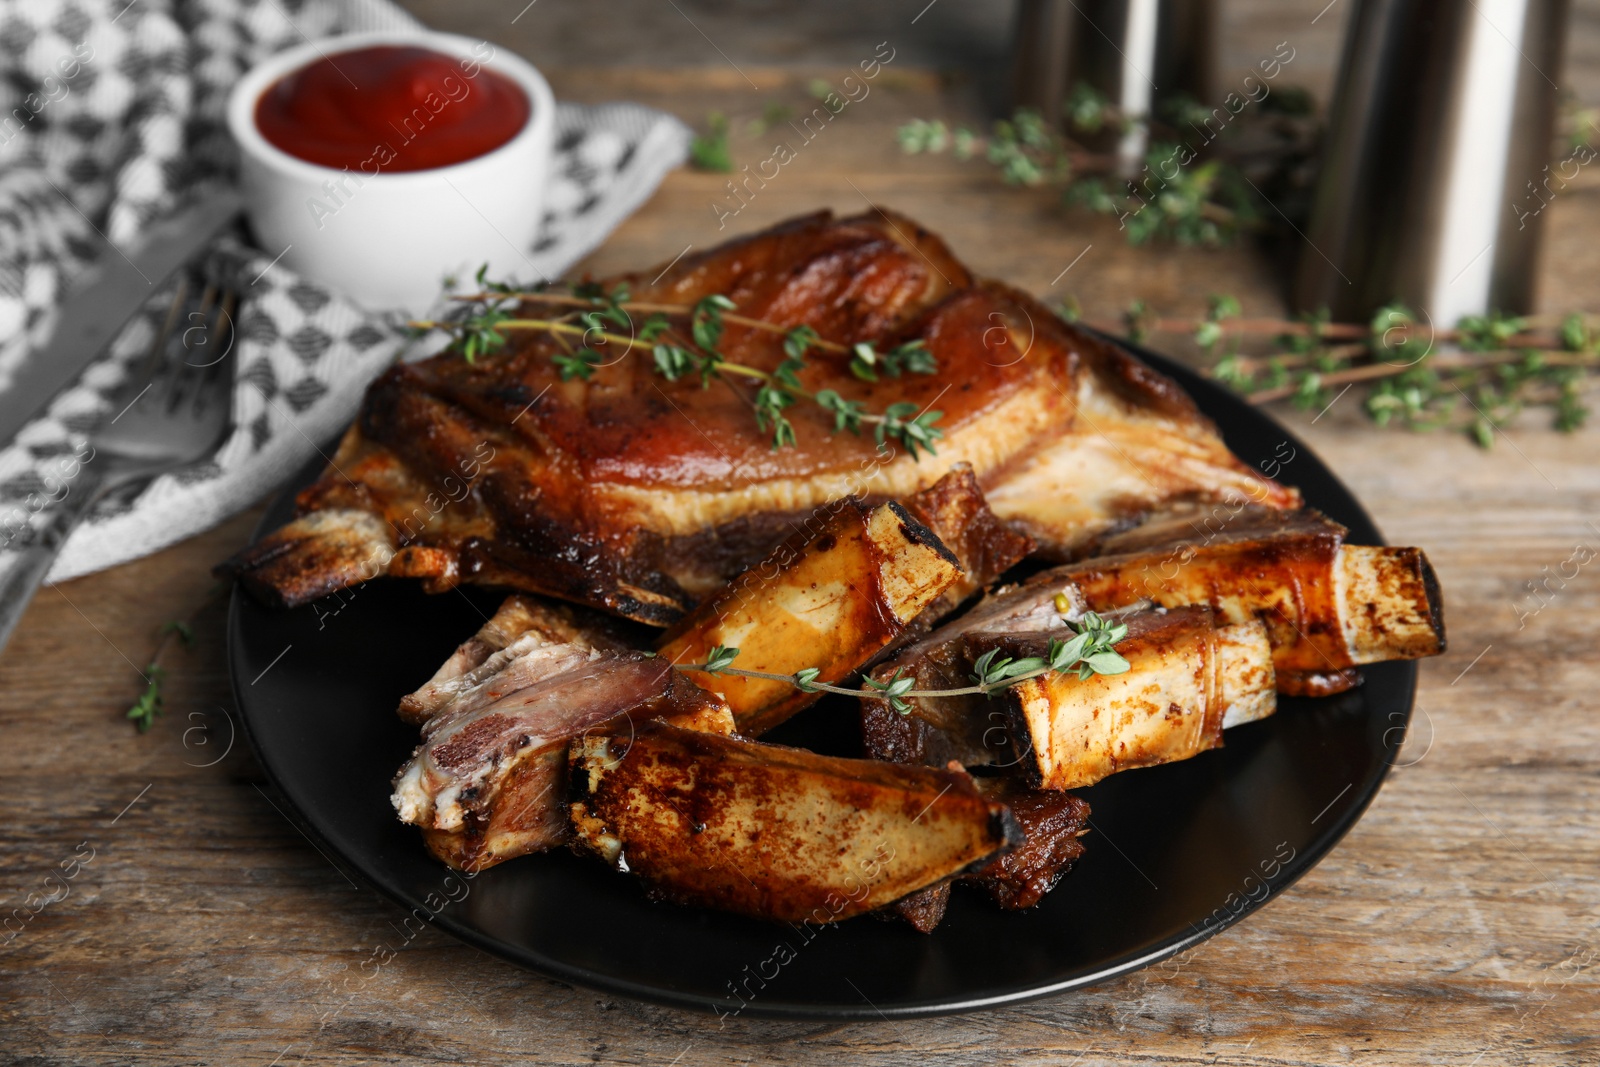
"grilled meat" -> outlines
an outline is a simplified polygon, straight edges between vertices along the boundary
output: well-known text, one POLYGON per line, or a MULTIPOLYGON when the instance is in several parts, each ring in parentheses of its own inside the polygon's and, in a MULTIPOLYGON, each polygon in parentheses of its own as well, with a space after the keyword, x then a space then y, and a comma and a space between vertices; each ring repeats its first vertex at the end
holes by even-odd
MULTIPOLYGON (((976 883, 1002 908, 1036 905, 1080 855, 1088 805, 1067 792, 1120 770, 1183 759, 1220 743, 1223 729, 1273 713, 1276 692, 1332 692, 1356 683, 1356 665, 1444 650, 1438 586, 1420 551, 1345 545, 1343 528, 1299 507, 1299 496, 1240 463, 1180 389, 1108 340, 1061 321, 1025 294, 969 275, 938 239, 908 220, 878 210, 855 218, 811 215, 657 270, 605 280, 645 304, 684 307, 721 293, 746 317, 849 344, 923 341, 940 371, 860 381, 843 358, 813 352, 799 379, 878 413, 897 401, 943 411, 938 455, 921 457, 836 430, 830 414, 808 403, 789 408, 799 445, 774 451, 753 424, 749 382, 666 380, 626 351, 581 380, 561 381, 558 339, 530 330, 470 363, 453 352, 392 368, 374 383, 324 475, 298 497, 298 517, 220 567, 266 601, 291 606, 381 575, 419 579, 433 593, 471 581, 559 599, 515 595, 398 708, 423 741, 394 782, 393 805, 441 860, 470 871, 565 842, 640 876, 656 897, 790 922, 827 923, 876 910, 929 930, 941 919, 954 881, 976 883), (1087 609, 1125 614, 1127 674, 1029 678, 996 697, 915 697, 910 715, 864 700, 865 761, 748 741, 813 699, 784 682, 706 675, 704 689, 671 666, 721 645, 741 648, 740 666, 787 676, 811 666, 832 683, 883 657, 876 682, 906 671, 918 689, 960 688, 985 652, 1038 656, 1087 609), (1028 554, 1064 564, 983 599, 953 623, 938 625, 1028 554), (669 628, 649 655, 603 614, 669 628), (995 768, 980 786, 962 764, 995 768)), ((717 349, 729 361, 772 371, 784 357, 782 335, 730 319, 717 349)))
POLYGON ((658 898, 788 922, 830 923, 870 911, 959 872, 1022 842, 1006 806, 983 796, 960 768, 931 769, 817 755, 808 751, 679 729, 662 723, 646 723, 632 735, 588 735, 571 750, 571 816, 579 848, 643 879, 658 898))
MULTIPOLYGON (((624 735, 651 717, 663 717, 693 729, 732 732, 732 718, 724 704, 660 660, 637 652, 604 651, 581 638, 575 643, 551 642, 533 628, 485 661, 526 644, 518 656, 502 662, 495 674, 463 688, 434 711, 423 726, 423 743, 395 779, 393 802, 401 820, 421 827, 426 845, 439 858, 460 869, 481 870, 512 857, 558 845, 569 837, 562 785, 569 742, 589 730, 624 735)), ((495 616, 508 618, 521 609, 520 604, 495 616)))
POLYGON ((594 650, 620 651, 628 647, 605 617, 583 617, 578 609, 514 594, 506 599, 493 617, 471 638, 459 646, 427 683, 401 700, 397 713, 403 720, 421 726, 438 711, 492 702, 515 688, 526 686, 586 661, 594 650), (507 670, 516 662, 517 670, 507 670))
MULTIPOLYGON (((1129 636, 1117 646, 1132 668, 1124 674, 1086 678, 1054 673, 1016 683, 1003 694, 1006 729, 1017 772, 1034 788, 1071 789, 1090 785, 1118 771, 1186 759, 1220 744, 1225 723, 1253 721, 1273 712, 1276 704, 1270 647, 1260 620, 1217 627, 1209 608, 1193 607, 1129 617, 1129 636)), ((975 657, 995 647, 1015 657, 1044 655, 1051 635, 1047 634, 971 634, 967 645, 975 657)))
POLYGON ((947 879, 913 892, 874 913, 875 917, 887 920, 902 920, 921 933, 931 933, 942 921, 947 910, 954 881, 947 879))
POLYGON ((1033 907, 1056 886, 1085 851, 1081 838, 1086 835, 1090 806, 1079 797, 1067 792, 1008 789, 999 794, 1021 826, 1025 843, 962 878, 984 889, 996 905, 1009 911, 1033 907))
POLYGON ((1233 623, 1260 617, 1267 627, 1281 693, 1321 696, 1348 688, 1360 679, 1351 668, 1365 663, 1439 655, 1446 647, 1440 591, 1431 567, 1421 549, 1353 545, 1345 543, 1346 529, 1311 509, 1294 512, 1255 508, 1228 510, 1220 507, 1141 527, 1105 541, 1104 554, 1051 572, 1048 580, 1072 582, 1091 609, 1104 610, 1147 600, 1168 607, 1205 603, 1233 623))
POLYGON ((970 883, 984 890, 999 908, 1017 911, 1035 906, 1056 886, 1086 850, 1080 839, 1088 832, 1089 804, 1073 794, 1059 791, 1018 789, 1005 785, 983 789, 993 778, 979 784, 984 793, 1007 804, 1025 837, 1022 844, 977 869, 903 897, 878 914, 884 917, 902 919, 920 932, 929 933, 942 921, 954 882, 970 883))
MULTIPOLYGON (((990 496, 995 514, 1035 538, 1042 552, 1063 558, 1154 511, 1181 500, 1250 500, 1274 507, 1294 506, 1298 496, 1239 463, 1181 390, 1110 342, 1067 324, 1023 293, 970 276, 939 239, 907 219, 879 210, 856 218, 810 215, 659 269, 605 281, 629 284, 633 300, 680 305, 723 293, 746 315, 785 327, 809 325, 828 340, 889 345, 921 338, 938 363, 939 373, 860 381, 839 357, 815 353, 800 378, 808 390, 831 389, 875 412, 902 401, 943 411, 938 456, 920 459, 834 429, 831 415, 809 404, 789 408, 799 445, 774 451, 751 420, 749 389, 736 383, 665 382, 642 357, 618 358, 586 380, 562 381, 552 361, 558 342, 539 332, 514 332, 506 345, 469 363, 453 352, 392 368, 374 382, 325 474, 298 497, 299 517, 221 566, 268 602, 294 605, 379 574, 419 578, 433 592, 469 581, 544 593, 657 625, 670 625, 724 582, 759 562, 815 509, 854 494, 870 505, 911 496, 962 462, 990 496)), ((782 336, 730 323, 719 348, 731 360, 770 370, 782 359, 782 336)))
POLYGON ((908 631, 897 640, 903 641, 920 631, 926 631, 1035 550, 1033 539, 1016 531, 992 512, 969 463, 959 463, 932 485, 902 501, 906 510, 920 523, 935 533, 960 562, 962 574, 938 599, 917 615, 908 631))
MULTIPOLYGON (((1431 568, 1420 549, 1346 545, 1344 528, 1311 510, 1284 512, 1255 508, 1213 508, 1147 524, 1103 541, 1106 554, 1047 570, 985 599, 962 617, 907 646, 874 672, 881 680, 901 668, 916 679, 918 689, 956 688, 968 684, 967 633, 1053 630, 1065 638, 1067 619, 1087 609, 1105 611, 1146 602, 1169 607, 1209 605, 1224 622, 1241 623, 1260 617, 1272 646, 1277 690, 1288 695, 1321 695, 1347 689, 1359 680, 1354 664, 1439 654, 1446 648, 1441 597, 1431 568), (1068 598, 1066 613, 1055 607, 1058 595, 1068 598)), ((952 757, 973 764, 978 743, 966 735, 1000 737, 999 722, 981 698, 922 698, 913 717, 899 716, 877 701, 863 706, 863 725, 868 751, 880 758, 939 764, 952 757)))
MULTIPOLYGON (((822 519, 814 537, 790 539, 766 561, 726 586, 666 635, 657 652, 672 663, 701 662, 715 645, 740 648, 739 668, 789 675, 805 667, 819 667, 821 683, 837 683, 899 635, 910 621, 962 576, 957 560, 934 535, 893 502, 871 510, 848 499, 822 519)), ((721 674, 701 682, 728 702, 741 733, 753 736, 765 732, 816 699, 785 681, 721 674)))
MULTIPOLYGON (((909 697, 912 713, 901 715, 880 699, 861 702, 864 747, 874 758, 935 766, 953 758, 968 766, 997 766, 1043 789, 1068 789, 1088 785, 1115 771, 1186 758, 1220 743, 1220 730, 1270 715, 1276 709, 1270 645, 1260 620, 1225 625, 1205 606, 1128 615, 1128 636, 1116 647, 1131 664, 1128 673, 1112 676, 1047 675, 1019 683, 997 696, 909 697)), ((1045 655, 1050 640, 1068 638, 1067 617, 1051 606, 1008 616, 980 604, 977 620, 960 619, 875 669, 873 677, 882 682, 902 670, 915 680, 915 689, 951 689, 969 685, 973 660, 993 648, 1015 658, 1045 655)))
POLYGON ((1236 509, 1247 506, 1287 509, 1300 506, 1299 491, 1281 486, 1237 461, 1179 386, 1104 338, 1072 329, 1068 344, 1088 369, 1060 386, 1071 394, 1071 424, 1062 434, 1017 458, 1001 476, 982 480, 993 512, 1036 540, 1040 556, 1065 561, 1094 551, 1102 537, 1136 525, 1152 515, 1199 502, 1236 509))

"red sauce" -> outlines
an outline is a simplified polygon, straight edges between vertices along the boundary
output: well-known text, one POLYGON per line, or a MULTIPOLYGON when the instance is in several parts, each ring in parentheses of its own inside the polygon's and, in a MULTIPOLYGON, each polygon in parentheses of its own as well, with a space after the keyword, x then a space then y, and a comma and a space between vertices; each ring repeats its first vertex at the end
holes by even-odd
POLYGON ((267 141, 288 154, 312 163, 370 174, 430 169, 466 161, 505 145, 526 126, 531 110, 528 97, 515 82, 484 67, 476 58, 458 58, 415 46, 376 46, 326 57, 292 72, 271 85, 256 102, 255 123, 267 141))

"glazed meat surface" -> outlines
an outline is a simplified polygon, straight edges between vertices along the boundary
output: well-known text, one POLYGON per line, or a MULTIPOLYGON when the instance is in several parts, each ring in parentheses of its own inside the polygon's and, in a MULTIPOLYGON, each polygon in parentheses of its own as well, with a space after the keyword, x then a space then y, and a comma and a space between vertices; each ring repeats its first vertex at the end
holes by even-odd
MULTIPOLYGON (((626 282, 634 301, 682 306, 722 293, 746 316, 787 328, 805 325, 841 345, 870 340, 881 349, 920 338, 937 362, 937 372, 861 381, 841 357, 814 351, 799 378, 807 390, 831 389, 875 412, 899 401, 942 412, 937 455, 915 457, 834 428, 831 415, 808 403, 789 408, 798 444, 775 450, 750 416, 752 385, 661 379, 641 352, 610 359, 587 380, 562 381, 552 357, 562 351, 548 334, 526 331, 470 363, 454 352, 391 368, 374 383, 324 476, 299 496, 300 517, 222 566, 268 601, 292 606, 381 574, 422 579, 435 592, 468 581, 544 593, 657 625, 670 625, 727 579, 762 559, 814 509, 853 494, 869 505, 912 496, 960 463, 967 463, 998 517, 1035 540, 1042 554, 1064 558, 1178 500, 1248 500, 1270 507, 1293 506, 1298 496, 1240 463, 1177 386, 1100 337, 1066 324, 1025 293, 971 276, 938 238, 904 217, 878 211, 851 218, 803 217, 657 270, 605 280, 607 290, 626 282)), ((729 323, 718 348, 731 360, 770 371, 783 357, 781 335, 729 323)))
POLYGON ((1006 805, 985 797, 962 768, 931 769, 836 757, 649 722, 628 735, 589 735, 571 747, 569 784, 575 847, 643 880, 658 898, 787 922, 832 923, 869 911, 975 866, 1023 843, 1021 831, 1006 805))

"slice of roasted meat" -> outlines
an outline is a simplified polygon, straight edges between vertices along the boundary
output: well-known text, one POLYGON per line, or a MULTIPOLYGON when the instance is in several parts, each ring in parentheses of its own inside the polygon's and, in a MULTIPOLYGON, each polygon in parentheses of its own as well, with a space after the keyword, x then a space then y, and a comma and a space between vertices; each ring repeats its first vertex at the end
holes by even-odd
MULTIPOLYGON (((1076 674, 1050 674, 1021 682, 989 698, 971 695, 909 698, 910 714, 900 714, 882 700, 862 701, 863 742, 869 754, 880 759, 936 766, 954 758, 968 766, 996 766, 1037 788, 1068 789, 1089 785, 1116 771, 1184 759, 1221 743, 1221 730, 1270 715, 1276 707, 1271 650, 1260 620, 1224 625, 1207 606, 1143 612, 1125 616, 1129 634, 1116 648, 1131 664, 1125 674, 1080 679, 1076 674)), ((881 682, 902 670, 915 680, 915 689, 954 689, 971 684, 969 673, 976 658, 993 649, 1017 659, 1045 655, 1051 640, 1070 637, 1069 616, 1052 609, 1004 616, 994 612, 944 628, 873 671, 881 682)))
POLYGON ((1001 520, 990 508, 970 464, 958 463, 935 483, 902 501, 904 507, 917 521, 935 533, 960 562, 962 575, 933 603, 916 616, 913 627, 899 641, 914 636, 914 632, 930 629, 971 597, 988 587, 1009 569, 1029 556, 1035 548, 1033 540, 1001 520))
POLYGON ((1052 890, 1086 851, 1081 839, 1088 831, 1089 803, 1070 793, 1055 791, 1004 789, 995 796, 1006 803, 1024 832, 1024 844, 961 878, 982 888, 996 905, 1007 910, 1021 910, 1035 906, 1052 890))
MULTIPOLYGON (((925 341, 939 371, 862 382, 841 357, 814 352, 799 378, 808 391, 830 389, 876 413, 899 401, 942 412, 938 455, 916 459, 893 446, 834 430, 833 415, 807 403, 787 409, 799 444, 774 451, 751 417, 751 385, 662 379, 639 352, 614 358, 587 379, 562 380, 554 362, 560 342, 539 331, 514 331, 504 346, 469 363, 454 352, 392 368, 375 381, 324 475, 298 497, 299 517, 220 567, 269 602, 294 605, 379 574, 418 577, 434 592, 468 581, 544 593, 657 625, 670 625, 721 584, 760 561, 815 509, 854 494, 869 505, 905 499, 965 462, 1000 517, 1036 539, 1042 552, 1066 559, 1097 538, 1179 500, 1252 501, 1272 507, 1294 506, 1299 497, 1239 462, 1179 388, 1109 341, 1064 322, 1026 294, 971 276, 939 239, 906 218, 875 210, 853 218, 809 215, 670 265, 602 282, 628 284, 632 300, 685 307, 711 294, 726 295, 743 315, 787 328, 804 325, 839 343, 925 341)), ((782 335, 729 322, 719 349, 729 360, 770 371, 783 359, 782 335)))
MULTIPOLYGON (((850 499, 820 510, 765 560, 732 581, 664 635, 656 650, 675 663, 700 662, 714 645, 740 649, 737 667, 785 676, 813 667, 821 683, 838 683, 883 650, 923 632, 1026 555, 1032 542, 1003 525, 988 508, 969 467, 961 465, 901 505, 892 502, 871 510, 850 499)), ((727 699, 741 733, 756 737, 815 701, 820 693, 802 691, 786 681, 723 675, 697 677, 698 683, 727 699)))
MULTIPOLYGON (((438 676, 421 691, 435 700, 423 727, 423 743, 396 777, 392 801, 402 821, 419 826, 429 850, 451 866, 474 871, 564 842, 568 837, 564 788, 567 748, 572 739, 594 730, 624 735, 650 718, 661 717, 689 728, 727 733, 734 727, 726 706, 663 661, 638 652, 597 648, 593 631, 573 630, 568 641, 553 640, 540 624, 571 622, 546 608, 514 597, 485 629, 505 630, 529 622, 502 650, 488 654, 477 671, 466 671, 440 685, 438 676), (440 700, 450 681, 466 682, 440 700)), ((477 655, 459 651, 444 668, 477 655)))
POLYGON ((594 650, 621 651, 628 646, 607 618, 566 605, 546 602, 527 596, 509 596, 490 620, 452 654, 427 683, 401 700, 397 713, 403 720, 420 726, 440 710, 459 708, 472 701, 489 703, 517 687, 528 685, 586 661, 594 650), (517 670, 507 670, 515 662, 517 670))
MULTIPOLYGON (((817 516, 816 532, 792 538, 760 565, 740 576, 666 634, 657 652, 672 663, 701 663, 714 645, 740 649, 737 667, 787 676, 809 666, 819 669, 818 682, 838 683, 904 631, 906 625, 962 577, 959 562, 932 532, 910 517, 904 508, 892 502, 871 510, 849 499, 817 516)), ((753 736, 766 731, 815 700, 817 694, 804 692, 787 681, 726 674, 696 679, 728 702, 741 733, 753 736)))
POLYGON ((1088 831, 1089 804, 1073 794, 1059 791, 1019 789, 1002 782, 992 787, 985 779, 979 785, 986 794, 1007 804, 1025 837, 1023 843, 986 864, 957 877, 912 893, 880 912, 883 917, 902 919, 924 934, 930 932, 942 921, 954 882, 969 883, 981 888, 1000 909, 1020 910, 1036 906, 1060 881, 1086 850, 1081 839, 1088 831))
POLYGON ((1144 600, 1169 607, 1204 603, 1234 623, 1259 616, 1265 623, 1272 646, 1280 693, 1322 696, 1349 688, 1360 680, 1353 667, 1374 662, 1439 655, 1447 648, 1440 590, 1431 567, 1421 549, 1347 544, 1345 528, 1310 509, 1293 512, 1256 508, 1214 508, 1188 512, 1105 540, 1102 555, 1051 571, 1046 582, 1071 581, 1092 609, 1105 610, 1144 600))
POLYGON ((1022 840, 1006 805, 985 797, 960 768, 930 769, 819 755, 808 751, 646 723, 633 733, 589 734, 572 747, 570 794, 576 847, 642 879, 657 898, 786 922, 830 923, 864 913, 981 863, 1022 840))
MULTIPOLYGON (((1270 646, 1260 620, 1218 627, 1209 608, 1193 607, 1130 616, 1128 637, 1116 647, 1131 665, 1127 673, 1080 678, 1074 674, 1051 673, 1014 684, 996 701, 1004 707, 1005 730, 1017 773, 1034 788, 1063 789, 1083 788, 1119 771, 1186 759, 1221 744, 1224 724, 1251 721, 1272 713, 1276 704, 1270 646)), ((1015 658, 1045 655, 1051 634, 973 634, 967 644, 974 657, 997 647, 1015 658)))

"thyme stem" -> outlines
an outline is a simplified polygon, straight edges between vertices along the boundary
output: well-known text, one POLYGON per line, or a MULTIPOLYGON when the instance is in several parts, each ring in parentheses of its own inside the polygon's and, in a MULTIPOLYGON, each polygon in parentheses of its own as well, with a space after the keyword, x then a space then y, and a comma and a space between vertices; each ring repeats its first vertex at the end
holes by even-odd
MULTIPOLYGON (((601 340, 609 344, 619 344, 626 350, 638 349, 651 350, 654 344, 558 319, 504 319, 495 324, 497 329, 538 330, 557 336, 564 334, 601 340)), ((746 365, 729 361, 718 361, 715 369, 768 384, 778 381, 774 374, 746 365)), ((411 320, 406 325, 416 329, 447 329, 456 324, 433 320, 411 320)), ((787 384, 785 390, 796 397, 817 402, 817 393, 787 384)), ((885 415, 862 413, 858 416, 860 421, 867 424, 883 424, 891 422, 885 415)), ((724 315, 725 320, 734 321, 734 316, 724 315)), ((780 327, 773 327, 780 332, 788 332, 780 327)))
POLYGON ((473 313, 444 320, 412 320, 414 331, 443 330, 455 337, 457 350, 467 363, 503 348, 511 330, 544 332, 561 350, 550 357, 562 381, 589 377, 610 361, 597 349, 615 347, 622 355, 647 348, 655 371, 669 381, 697 377, 705 388, 714 379, 743 378, 758 385, 749 401, 758 430, 769 434, 773 451, 796 443, 795 430, 784 409, 806 400, 832 416, 834 432, 847 431, 860 435, 867 426, 880 448, 892 437, 915 462, 921 451, 931 455, 944 431, 935 425, 944 413, 903 400, 890 403, 878 414, 830 387, 812 391, 800 386, 808 352, 814 349, 848 354, 847 370, 855 378, 871 382, 908 374, 934 375, 938 363, 920 336, 881 350, 870 340, 847 346, 823 339, 808 325, 785 326, 738 314, 734 301, 719 293, 705 296, 691 306, 630 300, 626 283, 607 291, 595 283, 578 283, 570 293, 527 291, 486 279, 487 265, 475 274, 479 292, 453 298, 476 307, 473 313), (720 349, 725 327, 731 323, 782 336, 782 360, 769 370, 729 360, 720 349), (544 317, 517 317, 527 303, 551 305, 553 313, 544 317), (564 338, 577 338, 581 347, 570 346, 564 338), (636 324, 634 312, 646 313, 636 324))
MULTIPOLYGON (((593 302, 587 299, 567 294, 526 291, 514 291, 506 293, 484 292, 457 296, 452 299, 464 302, 480 302, 510 298, 530 302, 540 302, 578 308, 593 308, 593 302)), ((616 305, 624 310, 690 316, 694 310, 690 305, 636 301, 619 301, 616 305)), ((724 312, 722 318, 727 322, 779 335, 787 334, 794 328, 730 312, 724 312)), ((843 354, 850 351, 849 346, 818 337, 811 343, 826 351, 843 354)))
POLYGON ((785 683, 806 692, 824 692, 861 699, 883 699, 902 715, 913 711, 908 699, 979 695, 988 697, 1015 684, 1052 673, 1064 675, 1076 672, 1082 681, 1094 675, 1115 675, 1129 671, 1129 662, 1115 651, 1115 645, 1127 635, 1128 626, 1114 620, 1124 608, 1115 615, 1102 616, 1089 611, 1076 623, 1066 623, 1073 637, 1067 641, 1052 639, 1045 655, 1016 659, 995 648, 977 657, 972 664, 974 685, 946 689, 920 690, 912 688, 913 680, 898 668, 886 682, 866 676, 867 689, 851 689, 817 681, 821 668, 809 667, 788 674, 732 667, 741 649, 717 644, 706 651, 704 662, 672 665, 674 669, 717 676, 725 674, 785 683))
MULTIPOLYGON (((911 689, 901 693, 902 697, 934 698, 967 695, 989 695, 1019 682, 1042 676, 1051 672, 1050 667, 1043 667, 1008 678, 1005 682, 986 686, 976 685, 952 689, 926 690, 911 689)), ((674 668, 682 671, 733 675, 794 684, 794 675, 758 671, 732 667, 721 667, 713 670, 710 663, 674 664, 674 668)), ((883 697, 882 691, 840 687, 812 680, 808 685, 812 688, 825 692, 846 696, 869 699, 883 697)))
MULTIPOLYGON (((1600 361, 1594 355, 1581 355, 1562 350, 1524 350, 1513 352, 1488 353, 1476 356, 1440 355, 1430 358, 1429 367, 1441 371, 1466 371, 1521 362, 1531 352, 1541 357, 1544 363, 1554 366, 1596 366, 1600 361)), ((1413 363, 1372 363, 1320 375, 1323 387, 1398 376, 1412 369, 1413 363)), ((1262 404, 1288 398, 1296 394, 1298 387, 1290 385, 1253 391, 1248 397, 1252 403, 1262 404)), ((1294 361, 1286 358, 1281 364, 1287 367, 1305 365, 1311 361, 1305 359, 1294 361)), ((1206 376, 1216 377, 1209 368, 1206 376)))

